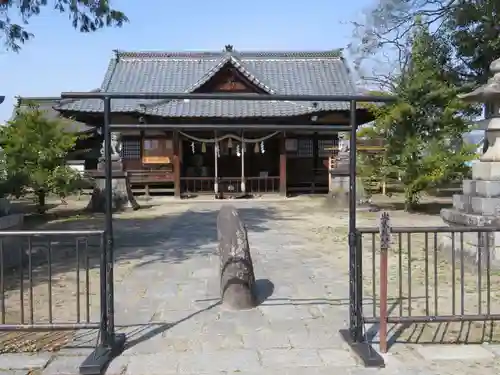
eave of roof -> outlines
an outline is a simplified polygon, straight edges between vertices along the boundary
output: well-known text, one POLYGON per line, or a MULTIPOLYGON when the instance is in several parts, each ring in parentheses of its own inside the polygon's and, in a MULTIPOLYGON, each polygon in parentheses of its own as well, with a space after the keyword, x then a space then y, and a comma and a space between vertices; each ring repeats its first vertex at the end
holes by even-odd
POLYGON ((60 118, 64 123, 64 129, 71 133, 86 133, 94 131, 95 128, 84 123, 61 117, 59 112, 54 107, 58 106, 62 103, 65 104, 74 102, 74 99, 62 99, 59 97, 24 97, 18 96, 16 104, 12 114, 11 119, 16 115, 16 111, 31 104, 37 105, 41 111, 45 112, 48 119, 55 120, 53 119, 60 118))

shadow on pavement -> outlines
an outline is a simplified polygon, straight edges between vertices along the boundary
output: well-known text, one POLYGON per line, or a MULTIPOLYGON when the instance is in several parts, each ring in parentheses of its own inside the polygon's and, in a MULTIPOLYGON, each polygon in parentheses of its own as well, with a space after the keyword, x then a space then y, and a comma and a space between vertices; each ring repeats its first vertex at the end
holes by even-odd
MULTIPOLYGON (((137 268, 154 262, 179 263, 196 256, 210 255, 215 251, 217 238, 216 221, 218 211, 214 204, 214 209, 186 210, 174 214, 140 218, 114 218, 113 223, 115 247, 115 258, 118 268, 121 262, 138 261, 137 268)), ((74 271, 79 267, 83 278, 87 259, 89 269, 98 269, 100 262, 100 240, 98 236, 80 237, 78 241, 79 258, 77 263, 77 245, 74 237, 62 235, 50 236, 51 252, 51 272, 54 279, 58 274, 74 271)), ((39 237, 32 241, 33 254, 32 259, 32 281, 34 286, 41 282, 47 282, 49 237, 39 237)), ((58 231, 69 230, 101 230, 104 226, 104 219, 102 215, 46 223, 37 229, 58 231)), ((267 230, 266 222, 273 220, 276 216, 276 210, 272 208, 260 208, 240 208, 239 211, 249 231, 256 232, 263 232, 267 230)), ((10 269, 4 283, 5 291, 18 289, 21 281, 19 268, 10 269)), ((28 272, 25 268, 22 281, 28 286, 28 272)), ((28 240, 22 246, 27 253, 28 240)))
MULTIPOLYGON (((53 292, 52 303, 54 321, 73 323, 86 320, 87 268, 91 297, 91 321, 97 317, 98 309, 100 262, 101 251, 99 237, 79 238, 78 255, 74 237, 57 235, 49 239, 40 237, 32 240, 32 270, 30 274, 26 263, 24 268, 12 268, 5 273, 3 283, 5 294, 6 322, 11 324, 26 323, 30 320, 31 301, 35 310, 33 323, 47 322, 49 299, 49 285, 53 292), (20 285, 23 285, 24 306, 20 301, 20 285), (78 305, 81 315, 77 318, 78 305), (47 265, 50 256, 51 268, 47 265), (77 295, 81 296, 77 304, 77 295), (29 290, 33 290, 32 298, 29 290), (49 284, 49 271, 51 275, 49 284)), ((179 264, 194 257, 207 256, 215 252, 217 239, 216 220, 220 204, 213 204, 195 209, 191 204, 184 209, 173 209, 174 213, 156 215, 152 210, 147 218, 147 209, 130 214, 130 217, 117 217, 113 220, 115 245, 115 276, 120 273, 120 268, 131 267, 136 270, 136 277, 140 277, 140 268, 152 263, 179 264)), ((8 351, 25 351, 17 347, 20 339, 23 343, 38 341, 37 350, 47 350, 52 347, 56 350, 67 343, 67 339, 76 332, 67 331, 53 344, 53 339, 59 332, 44 333, 25 332, 0 334, 0 343, 11 342, 13 347, 8 351), (48 339, 41 340, 42 335, 48 339)), ((74 217, 75 212, 68 211, 64 219, 44 224, 36 229, 57 231, 70 230, 101 230, 104 226, 104 215, 85 215, 74 217)), ((237 208, 249 232, 265 232, 269 229, 266 223, 277 218, 277 209, 260 204, 237 208)), ((22 251, 27 252, 28 239, 22 245, 22 251)), ((176 322, 163 327, 156 327, 155 331, 164 330, 176 322)), ((76 334, 85 336, 85 330, 76 334)))

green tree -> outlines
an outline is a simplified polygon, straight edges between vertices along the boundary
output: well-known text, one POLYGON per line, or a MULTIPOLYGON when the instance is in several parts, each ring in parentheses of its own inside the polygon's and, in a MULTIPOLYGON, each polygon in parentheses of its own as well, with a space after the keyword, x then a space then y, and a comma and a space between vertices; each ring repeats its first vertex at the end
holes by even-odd
POLYGON ((394 81, 394 94, 398 97, 398 101, 391 105, 376 108, 376 128, 384 131, 387 141, 387 166, 392 171, 396 171, 404 187, 406 209, 412 209, 419 201, 422 192, 443 182, 458 178, 467 172, 468 168, 465 163, 476 156, 473 149, 464 145, 462 138, 464 133, 469 131, 471 127, 470 117, 476 111, 459 99, 460 88, 450 74, 441 68, 453 57, 452 53, 436 34, 431 34, 427 25, 417 22, 411 33, 411 57, 406 68, 394 81))
POLYGON ((489 64, 500 55, 500 1, 491 0, 377 0, 366 11, 364 15, 354 22, 353 41, 350 46, 350 50, 363 77, 368 81, 384 87, 390 86, 394 77, 404 70, 408 62, 412 31, 417 24, 416 20, 429 29, 431 33, 442 37, 441 43, 446 43, 454 56, 441 69, 453 71, 461 84, 476 85, 487 81, 489 64), (379 64, 383 60, 384 64, 379 64))
POLYGON ((8 178, 16 182, 17 187, 25 187, 34 192, 40 213, 45 211, 45 201, 47 193, 53 193, 63 197, 77 189, 80 184, 81 179, 79 174, 66 165, 66 159, 68 152, 74 149, 78 136, 67 132, 64 121, 59 119, 50 119, 46 117, 44 112, 36 106, 30 106, 26 109, 19 109, 12 120, 0 130, 0 142, 3 148, 5 166, 7 171, 8 178))
POLYGON ((465 82, 475 85, 479 83, 485 83, 490 76, 489 67, 492 61, 500 57, 500 29, 498 26, 500 23, 500 2, 496 0, 482 0, 480 1, 460 0, 455 5, 443 21, 443 32, 445 32, 455 52, 457 58, 455 68, 465 82))
POLYGON ((67 14, 73 27, 81 32, 87 33, 96 31, 105 27, 121 26, 129 20, 124 13, 111 7, 111 0, 25 0, 21 1, 17 0, 0 0, 0 41, 2 41, 6 48, 15 51, 19 51, 22 45, 34 37, 34 35, 28 31, 24 25, 28 25, 31 18, 40 14, 44 8, 50 8, 57 12, 67 14), (12 15, 20 18, 19 22, 13 21, 12 15))
MULTIPOLYGON (((387 181, 394 175, 395 171, 390 162, 389 154, 389 150, 386 146, 386 142, 384 142, 380 149, 373 152, 363 152, 363 150, 358 152, 357 173, 361 178, 368 182, 375 182, 381 188, 384 194, 387 181)), ((363 144, 362 140, 369 141, 377 141, 375 142, 367 142, 379 144, 381 140, 385 140, 387 131, 386 129, 381 127, 384 125, 381 121, 374 121, 372 126, 362 128, 357 133, 358 143, 363 144)), ((377 113, 378 109, 375 105, 372 108, 372 112, 377 113)))

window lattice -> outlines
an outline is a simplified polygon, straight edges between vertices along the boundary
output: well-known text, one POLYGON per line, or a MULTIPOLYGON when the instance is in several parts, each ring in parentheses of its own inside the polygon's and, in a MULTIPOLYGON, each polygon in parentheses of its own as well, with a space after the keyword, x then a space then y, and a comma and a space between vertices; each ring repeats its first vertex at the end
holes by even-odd
POLYGON ((300 139, 299 138, 298 143, 297 155, 301 157, 312 157, 313 155, 313 141, 310 139, 300 139))
POLYGON ((137 160, 141 158, 141 151, 140 140, 130 139, 126 139, 122 141, 121 157, 124 159, 129 160, 137 160))

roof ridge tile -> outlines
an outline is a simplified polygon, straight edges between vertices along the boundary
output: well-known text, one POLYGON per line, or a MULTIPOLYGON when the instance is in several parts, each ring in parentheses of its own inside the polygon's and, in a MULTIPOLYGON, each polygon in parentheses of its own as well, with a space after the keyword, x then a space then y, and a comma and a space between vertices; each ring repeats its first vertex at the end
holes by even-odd
POLYGON ((117 59, 158 59, 181 58, 191 59, 202 58, 219 58, 228 55, 245 59, 250 58, 293 59, 322 58, 321 59, 333 58, 335 59, 342 58, 342 49, 334 49, 336 50, 312 51, 236 51, 232 52, 218 51, 136 51, 122 51, 116 50, 115 53, 117 59))

